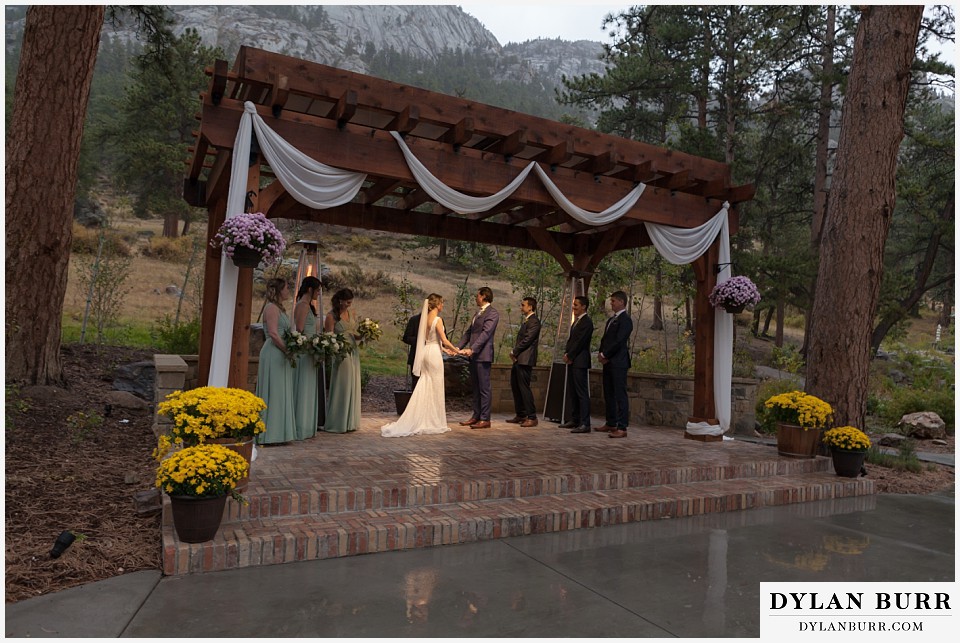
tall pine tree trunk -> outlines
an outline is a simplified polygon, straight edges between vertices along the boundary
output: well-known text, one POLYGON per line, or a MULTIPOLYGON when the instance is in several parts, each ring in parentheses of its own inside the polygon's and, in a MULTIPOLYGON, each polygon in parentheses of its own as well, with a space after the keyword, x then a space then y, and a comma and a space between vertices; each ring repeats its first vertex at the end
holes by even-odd
POLYGON ((21 58, 15 86, 12 116, 7 135, 6 164, 6 263, 6 380, 32 384, 62 383, 62 368, 59 355, 62 311, 65 294, 72 233, 72 218, 81 140, 105 6, 32 6, 27 10, 21 58))
POLYGON ((813 306, 806 378, 808 391, 834 405, 834 424, 864 427, 870 359, 870 343, 882 275, 884 247, 895 204, 895 180, 898 150, 903 137, 903 122, 910 75, 923 10, 923 6, 873 6, 864 8, 855 38, 853 59, 842 113, 840 141, 823 229, 819 269, 813 306))

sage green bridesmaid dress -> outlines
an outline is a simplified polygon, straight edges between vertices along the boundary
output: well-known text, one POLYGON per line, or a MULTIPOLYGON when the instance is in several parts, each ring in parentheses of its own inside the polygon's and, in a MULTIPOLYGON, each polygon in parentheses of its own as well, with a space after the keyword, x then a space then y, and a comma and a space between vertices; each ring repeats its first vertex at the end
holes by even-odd
MULTIPOLYGON (((297 439, 295 420, 294 394, 295 390, 295 370, 281 351, 274 343, 268 335, 260 352, 256 390, 256 395, 265 401, 267 407, 261 414, 267 429, 257 436, 257 444, 274 444, 287 442, 297 439)), ((279 315, 278 330, 281 337, 291 327, 289 318, 282 310, 279 315)))
POLYGON ((361 405, 360 366, 359 354, 353 335, 356 331, 356 324, 352 321, 346 325, 342 320, 338 320, 334 327, 334 332, 346 334, 349 342, 354 343, 354 350, 338 364, 335 359, 331 371, 329 401, 326 414, 326 423, 323 430, 332 433, 345 433, 359 429, 361 405))
MULTIPOLYGON (((319 406, 318 389, 318 368, 312 356, 308 355, 300 355, 297 359, 297 366, 295 370, 295 401, 296 439, 301 440, 315 436, 317 431, 319 406)), ((303 333, 309 337, 315 333, 316 325, 316 317, 312 310, 308 308, 304 325, 303 333)))

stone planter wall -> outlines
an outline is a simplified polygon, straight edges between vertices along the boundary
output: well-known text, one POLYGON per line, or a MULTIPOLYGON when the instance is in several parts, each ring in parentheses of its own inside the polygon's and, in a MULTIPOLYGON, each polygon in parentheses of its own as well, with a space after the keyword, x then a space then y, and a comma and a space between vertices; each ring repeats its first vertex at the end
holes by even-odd
MULTIPOLYGON (((631 424, 677 427, 683 428, 692 414, 693 398, 693 377, 631 372, 628 376, 628 395, 630 407, 631 424)), ((756 421, 754 407, 758 382, 754 380, 734 378, 732 382, 732 434, 752 435, 756 421)), ((491 372, 492 396, 492 411, 502 413, 514 413, 514 408, 510 382, 510 365, 494 364, 491 372)), ((534 367, 531 384, 539 415, 544 406, 550 368, 545 366, 534 367)), ((603 417, 602 369, 591 369, 589 378, 593 416, 603 417)))
MULTIPOLYGON (((631 372, 628 376, 628 391, 631 424, 675 427, 683 428, 692 412, 693 398, 693 377, 631 372)), ((196 355, 155 355, 156 379, 155 404, 174 390, 188 390, 197 386, 198 359, 196 355)), ((758 381, 734 377, 732 384, 732 434, 753 435, 756 420, 754 408, 758 381)), ((494 364, 491 371, 492 399, 492 412, 511 414, 515 412, 510 384, 510 364, 494 364)), ((546 365, 533 368, 531 386, 539 415, 542 415, 550 370, 546 365)), ((590 369, 590 384, 593 416, 602 418, 604 406, 602 386, 602 369, 590 369)), ((259 362, 258 351, 249 359, 247 390, 254 392, 259 362)), ((157 415, 154 429, 161 432, 171 420, 157 415)), ((447 380, 456 376, 458 381, 463 378, 458 369, 448 369, 447 380)), ((470 396, 468 385, 464 394, 470 396)), ((455 394, 448 390, 448 396, 455 394)))

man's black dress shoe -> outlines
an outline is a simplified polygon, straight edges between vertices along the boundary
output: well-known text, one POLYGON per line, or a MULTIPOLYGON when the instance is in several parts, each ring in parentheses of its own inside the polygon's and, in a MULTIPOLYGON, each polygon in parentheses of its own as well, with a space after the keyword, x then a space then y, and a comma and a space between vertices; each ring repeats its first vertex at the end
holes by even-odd
POLYGON ((568 421, 561 424, 557 427, 563 429, 574 428, 578 426, 578 424, 572 421, 568 421))
POLYGON ((574 433, 590 433, 591 431, 591 427, 589 426, 584 425, 573 429, 569 432, 574 433))

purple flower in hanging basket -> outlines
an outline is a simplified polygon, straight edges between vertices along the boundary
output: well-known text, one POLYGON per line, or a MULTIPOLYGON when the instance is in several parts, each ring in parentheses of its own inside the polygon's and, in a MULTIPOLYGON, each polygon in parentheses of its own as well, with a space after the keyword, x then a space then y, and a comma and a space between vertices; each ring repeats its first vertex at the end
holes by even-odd
POLYGON ((228 257, 232 259, 237 247, 245 247, 259 252, 262 256, 262 262, 269 264, 275 264, 281 261, 286 245, 285 239, 277 227, 263 213, 244 213, 227 218, 221 226, 211 243, 214 248, 222 248, 228 257))
POLYGON ((715 307, 736 307, 750 305, 755 305, 760 302, 761 296, 755 284, 747 276, 736 276, 716 285, 709 297, 709 303, 715 307))

